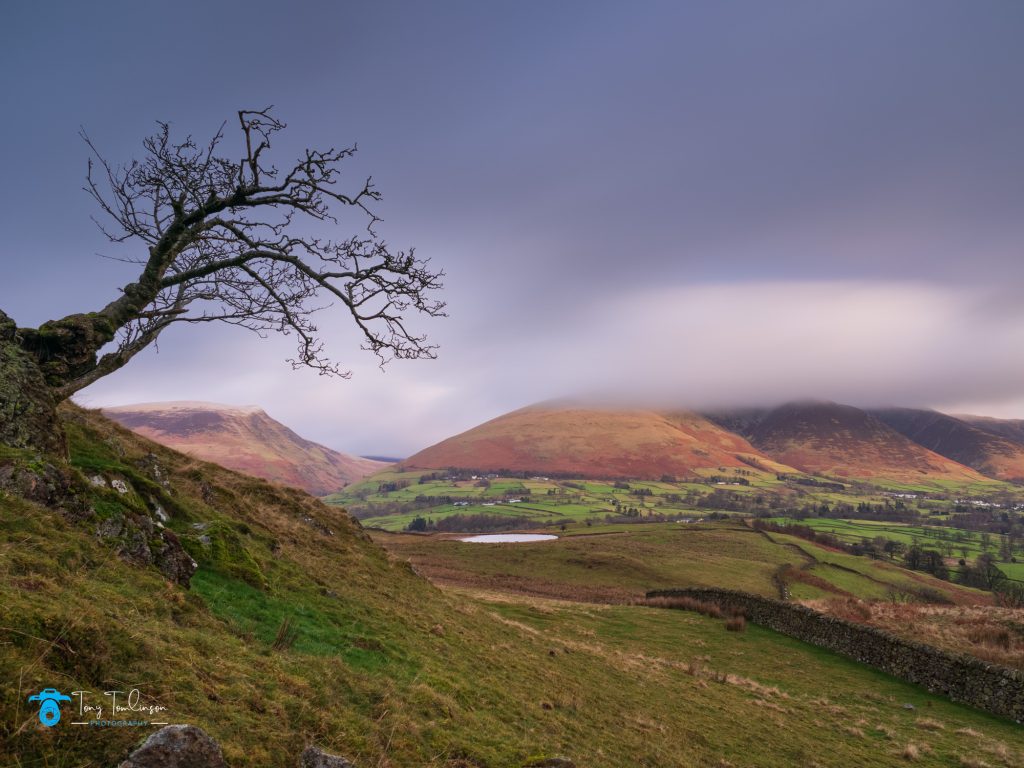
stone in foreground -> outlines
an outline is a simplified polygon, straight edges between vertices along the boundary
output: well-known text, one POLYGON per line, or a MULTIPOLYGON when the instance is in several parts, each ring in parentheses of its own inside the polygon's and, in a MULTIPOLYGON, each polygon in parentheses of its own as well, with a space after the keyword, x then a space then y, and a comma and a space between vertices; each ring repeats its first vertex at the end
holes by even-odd
POLYGON ((307 746, 300 756, 299 763, 299 768, 356 768, 353 764, 344 758, 339 756, 327 753, 314 746, 307 746))
POLYGON ((119 768, 227 768, 220 746, 200 728, 190 725, 168 725, 150 735, 125 761, 120 764, 119 768))

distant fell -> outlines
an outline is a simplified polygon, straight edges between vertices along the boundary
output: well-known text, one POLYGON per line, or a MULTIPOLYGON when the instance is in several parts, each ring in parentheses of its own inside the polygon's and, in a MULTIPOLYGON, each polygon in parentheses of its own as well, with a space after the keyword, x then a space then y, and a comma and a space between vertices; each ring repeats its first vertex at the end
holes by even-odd
POLYGON ((956 417, 963 421, 992 434, 998 435, 1024 445, 1024 420, 1014 419, 1002 419, 990 417, 970 415, 957 415, 956 417))
POLYGON ((856 407, 823 401, 804 401, 788 403, 755 415, 749 413, 741 428, 754 447, 778 461, 810 473, 850 479, 874 479, 904 482, 927 480, 947 480, 963 482, 980 482, 986 479, 977 470, 937 453, 907 437, 875 416, 856 407))
POLYGON ((544 404, 513 411, 418 452, 401 463, 403 467, 425 469, 455 468, 488 471, 506 470, 600 478, 658 479, 663 476, 692 477, 699 470, 753 466, 780 472, 793 471, 757 451, 747 440, 692 412, 661 413, 649 410, 616 410, 544 404))
POLYGON ((326 495, 387 467, 388 463, 342 453, 305 439, 255 406, 236 406, 190 401, 179 401, 120 406, 102 409, 105 415, 141 435, 179 451, 233 470, 305 490, 313 495, 326 495))
POLYGON ((1024 442, 1024 422, 1007 422, 979 417, 959 418, 931 410, 903 408, 891 408, 871 411, 877 418, 913 441, 939 454, 975 469, 984 474, 1001 480, 1016 481, 1024 479, 1024 442), (971 423, 970 419, 977 419, 979 423, 971 423))

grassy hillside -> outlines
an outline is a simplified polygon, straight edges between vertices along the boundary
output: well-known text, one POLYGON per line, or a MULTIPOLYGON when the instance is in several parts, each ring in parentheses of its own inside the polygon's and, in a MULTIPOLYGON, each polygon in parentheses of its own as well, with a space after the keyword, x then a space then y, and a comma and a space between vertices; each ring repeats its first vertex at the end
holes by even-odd
POLYGON ((996 434, 952 416, 929 410, 902 408, 891 408, 872 411, 872 415, 915 442, 937 453, 974 469, 989 477, 1013 481, 1024 479, 1024 445, 1007 437, 996 434))
POLYGON ((440 469, 455 468, 490 472, 506 470, 600 478, 657 479, 666 474, 678 477, 693 476, 697 471, 720 467, 741 468, 756 460, 774 471, 791 471, 759 453, 745 438, 723 429, 696 413, 677 412, 669 415, 646 410, 618 410, 539 404, 508 413, 429 447, 402 462, 409 469, 440 469))
MULTIPOLYGON (((69 710, 55 728, 39 727, 26 696, 44 687, 93 691, 139 688, 145 702, 166 706, 168 721, 196 723, 219 740, 233 765, 289 766, 309 739, 352 758, 358 766, 517 766, 537 756, 566 754, 583 766, 890 765, 911 748, 927 766, 954 765, 969 758, 995 765, 1021 765, 1024 736, 1016 726, 955 705, 848 661, 754 627, 741 634, 725 632, 720 621, 674 611, 525 601, 439 590, 371 541, 344 512, 304 495, 188 458, 143 440, 92 413, 67 412, 73 463, 88 476, 125 482, 125 492, 88 485, 95 516, 77 522, 37 505, 0 496, 0 764, 16 766, 110 766, 149 729, 73 727, 69 710), (153 512, 157 504, 199 566, 190 590, 169 582, 153 568, 127 564, 112 549, 117 539, 95 535, 105 522, 153 512)), ((34 460, 9 454, 0 463, 34 460)))
MULTIPOLYGON (((841 541, 851 544, 879 537, 899 542, 907 546, 916 545, 939 550, 951 558, 961 558, 973 560, 983 553, 995 554, 999 551, 1002 538, 999 534, 987 534, 939 525, 916 525, 851 519, 811 518, 799 520, 780 518, 774 521, 785 524, 794 523, 810 527, 817 531, 833 535, 841 541)), ((996 566, 1011 578, 1024 581, 1024 562, 998 562, 996 566)))
POLYGON ((240 407, 200 402, 181 401, 131 405, 102 409, 105 416, 147 438, 181 452, 234 470, 305 490, 313 495, 326 495, 385 468, 387 464, 339 452, 305 439, 257 407, 240 407))
POLYGON ((505 545, 463 543, 452 537, 377 532, 372 535, 399 557, 410 559, 419 571, 443 583, 569 599, 628 602, 655 588, 719 587, 746 591, 777 598, 784 587, 787 597, 797 600, 844 597, 885 600, 893 590, 910 595, 929 589, 956 604, 989 603, 990 595, 881 562, 836 552, 791 536, 760 533, 737 521, 693 524, 636 524, 568 529, 557 542, 505 545))
POLYGON ((748 437, 757 448, 777 460, 806 472, 839 478, 860 478, 877 481, 916 482, 948 481, 965 484, 983 482, 987 479, 976 471, 914 442, 871 415, 854 407, 827 402, 802 402, 783 405, 765 414, 750 430, 748 437))

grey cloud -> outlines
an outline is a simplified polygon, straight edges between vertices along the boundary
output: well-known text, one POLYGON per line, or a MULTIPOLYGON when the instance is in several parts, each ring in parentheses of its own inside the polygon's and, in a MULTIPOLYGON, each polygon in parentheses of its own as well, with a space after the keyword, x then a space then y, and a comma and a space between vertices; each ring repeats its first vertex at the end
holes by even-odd
POLYGON ((502 332, 492 323, 487 333, 454 333, 442 359, 428 363, 396 364, 385 373, 358 361, 354 380, 343 382, 285 369, 278 361, 288 350, 279 342, 260 343, 235 335, 235 348, 197 358, 181 334, 169 355, 152 356, 86 391, 88 403, 111 404, 143 400, 203 398, 238 403, 257 402, 310 437, 347 450, 406 454, 506 411, 535 401, 571 397, 658 407, 694 407, 769 403, 800 397, 828 398, 860 405, 938 406, 950 403, 998 403, 1024 395, 1024 360, 1010 352, 1024 345, 1024 316, 1009 324, 1004 317, 975 312, 975 295, 923 283, 821 281, 813 282, 758 282, 656 288, 595 302, 555 322, 530 323, 529 332, 511 322, 521 307, 494 302, 487 313, 509 321, 502 332), (172 375, 180 364, 187 375, 172 375))
POLYGON ((93 402, 190 398, 261 403, 317 440, 361 452, 406 452, 520 404, 580 392, 623 392, 648 399, 819 396, 859 402, 958 403, 1012 410, 1024 395, 1012 349, 1020 349, 1018 298, 1024 283, 1024 155, 1018 150, 1024 122, 1018 82, 1024 67, 1024 4, 921 0, 909 2, 660 2, 284 4, 256 0, 247 4, 180 2, 170 17, 160 7, 126 3, 99 11, 78 3, 13 8, 0 31, 0 110, 13 117, 0 125, 6 238, 0 248, 0 306, 25 325, 103 304, 131 277, 131 269, 93 254, 121 253, 103 241, 88 219, 94 208, 80 190, 86 153, 75 132, 83 124, 113 160, 130 159, 156 119, 172 119, 179 130, 204 137, 239 107, 275 103, 291 128, 273 148, 287 158, 307 144, 360 143, 351 178, 373 173, 385 195, 382 231, 395 246, 413 245, 447 269, 451 319, 422 327, 443 344, 441 361, 394 366, 386 375, 353 351, 353 336, 330 330, 332 347, 357 370, 353 382, 330 382, 283 367, 288 342, 258 342, 229 328, 168 335, 161 348, 85 394, 93 402), (302 39, 304 56, 294 56, 280 41, 302 39), (193 52, 182 58, 179 40, 188 37, 193 52))

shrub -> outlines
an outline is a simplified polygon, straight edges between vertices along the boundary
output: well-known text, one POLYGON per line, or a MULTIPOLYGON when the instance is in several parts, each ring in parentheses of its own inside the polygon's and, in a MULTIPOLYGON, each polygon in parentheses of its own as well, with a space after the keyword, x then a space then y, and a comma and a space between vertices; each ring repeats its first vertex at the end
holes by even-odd
POLYGON ((720 607, 713 603, 704 602, 694 598, 685 596, 675 596, 671 597, 656 597, 640 599, 636 604, 653 607, 693 611, 712 618, 722 618, 723 614, 720 607))
POLYGON ((744 616, 740 615, 736 615, 728 619, 725 623, 725 627, 727 631, 736 632, 744 632, 746 628, 746 620, 744 616))

